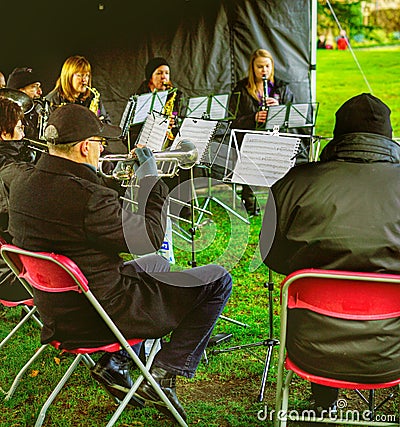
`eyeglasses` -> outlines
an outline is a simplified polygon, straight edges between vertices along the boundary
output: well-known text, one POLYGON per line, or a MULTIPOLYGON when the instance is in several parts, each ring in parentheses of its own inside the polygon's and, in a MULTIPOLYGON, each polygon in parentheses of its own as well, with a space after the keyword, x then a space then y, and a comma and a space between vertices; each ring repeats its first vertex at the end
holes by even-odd
POLYGON ((107 139, 103 138, 99 139, 101 140, 89 139, 88 140, 88 141, 93 142, 95 142, 99 144, 103 147, 107 147, 108 146, 108 142, 107 139))
POLYGON ((90 74, 88 73, 84 74, 78 73, 74 73, 74 77, 75 76, 80 79, 82 80, 84 79, 88 79, 90 78, 90 74))

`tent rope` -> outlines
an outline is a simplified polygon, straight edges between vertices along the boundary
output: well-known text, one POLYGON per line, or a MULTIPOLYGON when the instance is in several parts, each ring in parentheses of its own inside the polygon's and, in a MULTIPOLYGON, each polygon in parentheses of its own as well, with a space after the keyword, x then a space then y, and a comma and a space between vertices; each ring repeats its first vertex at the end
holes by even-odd
MULTIPOLYGON (((364 72, 363 71, 361 66, 356 56, 348 38, 347 37, 348 46, 351 53, 355 62, 357 65, 362 76, 367 86, 370 93, 373 94, 372 88, 371 87, 364 72)), ((341 26, 333 9, 329 0, 326 0, 326 2, 338 27, 340 31, 344 31, 343 30, 341 26)))

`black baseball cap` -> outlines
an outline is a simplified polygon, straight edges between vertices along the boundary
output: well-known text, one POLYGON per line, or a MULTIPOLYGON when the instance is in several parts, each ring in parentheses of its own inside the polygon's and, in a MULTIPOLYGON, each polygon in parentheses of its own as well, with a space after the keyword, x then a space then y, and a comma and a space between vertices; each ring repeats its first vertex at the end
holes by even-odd
POLYGON ((118 139, 121 134, 121 130, 118 126, 114 126, 102 123, 94 113, 86 107, 76 104, 67 104, 57 108, 55 111, 50 114, 49 120, 44 135, 47 141, 53 144, 64 144, 81 141, 93 136, 103 137, 109 139, 118 139))

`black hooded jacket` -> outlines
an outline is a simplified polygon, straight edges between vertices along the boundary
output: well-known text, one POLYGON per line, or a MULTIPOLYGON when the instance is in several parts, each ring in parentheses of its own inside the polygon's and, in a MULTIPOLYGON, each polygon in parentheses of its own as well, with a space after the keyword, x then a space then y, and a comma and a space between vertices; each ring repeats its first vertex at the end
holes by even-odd
POLYGON ((294 167, 280 180, 273 185, 267 205, 260 241, 262 256, 265 263, 275 271, 285 274, 304 268, 314 268, 393 273, 400 273, 400 147, 396 142, 385 136, 367 133, 350 133, 337 137, 328 144, 321 154, 321 161, 294 167), (275 230, 273 224, 278 217, 275 230))

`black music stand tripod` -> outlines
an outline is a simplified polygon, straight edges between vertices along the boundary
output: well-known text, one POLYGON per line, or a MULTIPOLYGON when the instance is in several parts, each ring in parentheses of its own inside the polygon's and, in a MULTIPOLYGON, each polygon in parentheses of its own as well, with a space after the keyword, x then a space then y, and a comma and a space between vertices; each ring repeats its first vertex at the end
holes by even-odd
POLYGON ((268 288, 269 322, 269 337, 265 340, 258 342, 235 346, 223 349, 216 349, 210 353, 214 355, 222 353, 245 349, 250 347, 265 346, 267 347, 267 352, 264 365, 264 368, 261 381, 261 385, 259 394, 258 399, 259 403, 263 401, 266 383, 271 362, 274 347, 280 345, 279 340, 275 339, 273 335, 273 300, 272 296, 274 287, 272 271, 269 268, 268 273, 268 282, 264 284, 264 287, 268 288))

